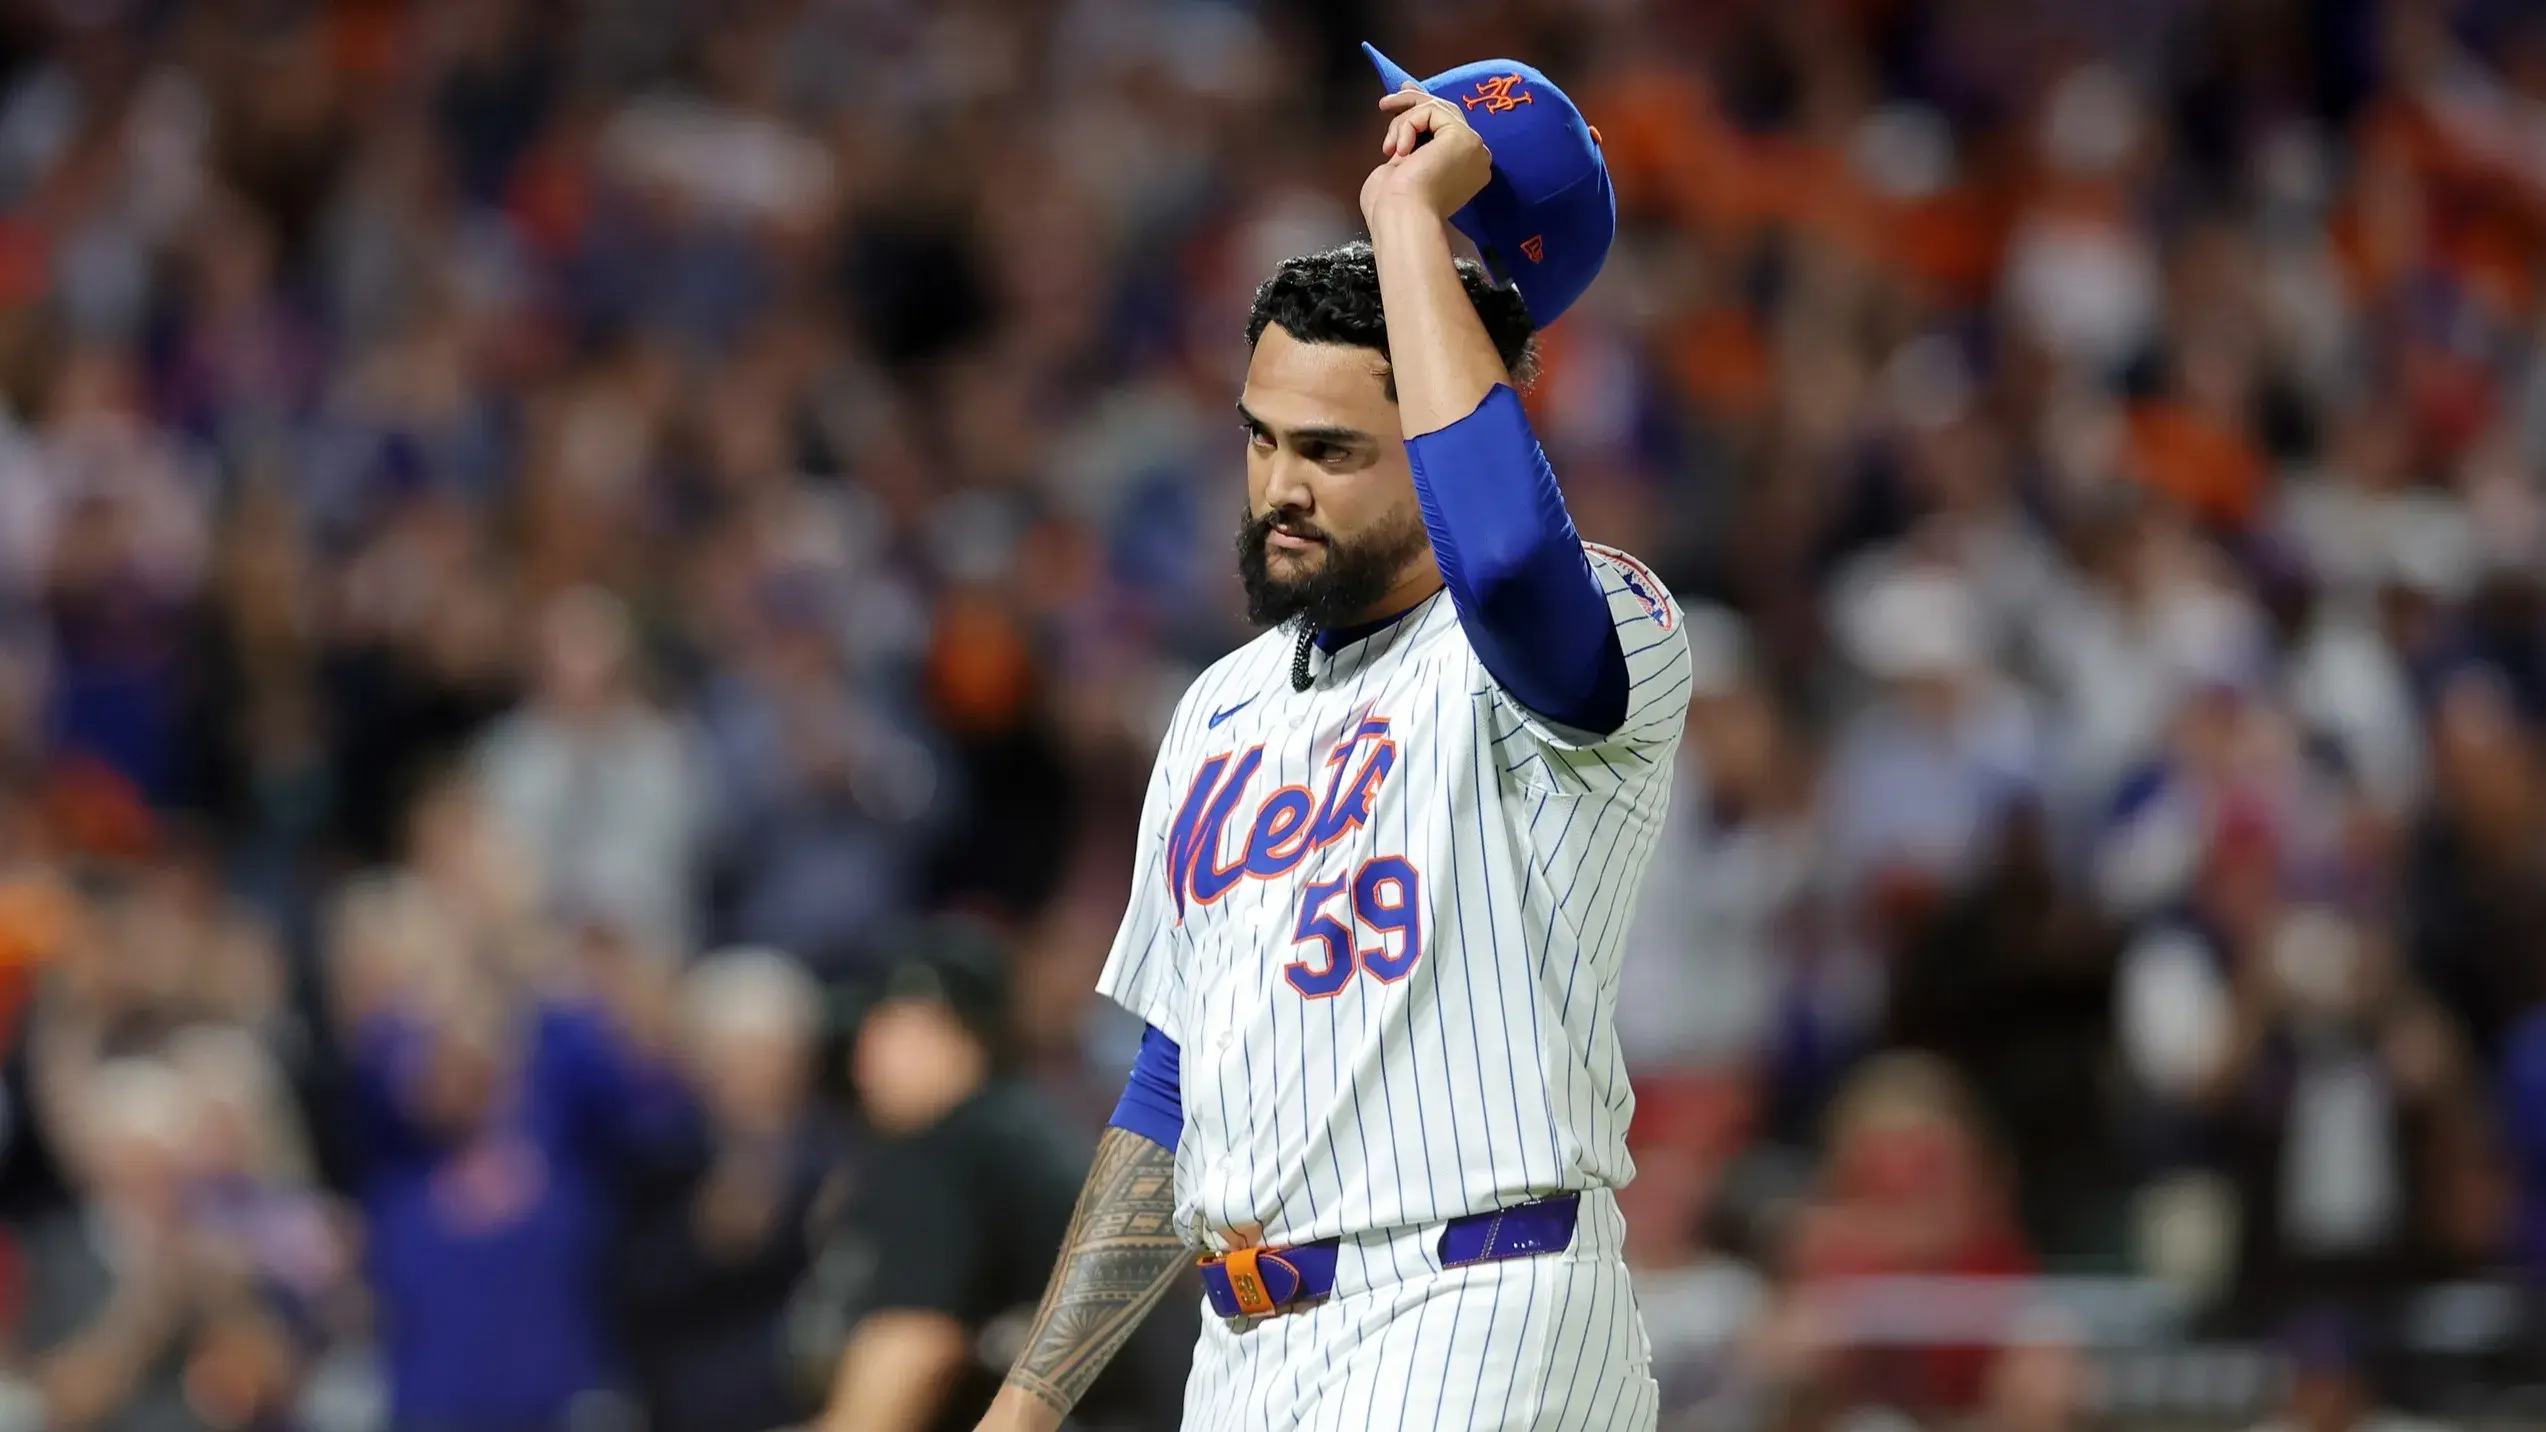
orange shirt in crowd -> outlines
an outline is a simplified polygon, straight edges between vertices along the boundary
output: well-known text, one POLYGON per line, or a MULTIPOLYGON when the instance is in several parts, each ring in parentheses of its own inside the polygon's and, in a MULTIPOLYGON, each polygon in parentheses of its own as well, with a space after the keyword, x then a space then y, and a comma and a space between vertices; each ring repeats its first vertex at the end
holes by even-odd
POLYGON ((48 874, 31 873, 0 878, 0 1055, 5 1055, 14 1044, 21 1016, 30 1001, 40 967, 52 957, 67 937, 76 912, 75 896, 48 874))

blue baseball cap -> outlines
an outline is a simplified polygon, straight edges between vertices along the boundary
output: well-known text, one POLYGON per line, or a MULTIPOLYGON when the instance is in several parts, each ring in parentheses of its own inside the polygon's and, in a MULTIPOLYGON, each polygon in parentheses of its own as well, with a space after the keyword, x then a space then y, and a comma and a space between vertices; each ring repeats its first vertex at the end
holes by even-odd
POLYGON ((1616 233, 1616 201, 1597 135, 1567 95, 1532 66, 1505 59, 1474 62, 1421 81, 1365 41, 1363 48, 1391 93, 1412 82, 1434 96, 1459 106, 1493 158, 1493 173, 1488 185, 1450 220, 1476 247, 1495 280, 1517 287, 1535 325, 1544 328, 1572 305, 1598 274, 1616 233))

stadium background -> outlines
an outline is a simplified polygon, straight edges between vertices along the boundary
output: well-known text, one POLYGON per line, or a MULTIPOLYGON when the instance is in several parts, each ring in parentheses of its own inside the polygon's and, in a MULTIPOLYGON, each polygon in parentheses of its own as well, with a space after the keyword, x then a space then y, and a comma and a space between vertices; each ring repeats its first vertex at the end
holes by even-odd
MULTIPOLYGON (((1675 1426, 2236 1427, 2370 1397, 2456 1425, 2546 1426, 2530 1280, 2546 1269, 2545 507, 2546 17, 2521 0, 1400 0, 606 0, 22 0, 0 18, 0 1422, 41 1425, 35 1390, 72 1388, 105 1427, 378 1425, 377 1325, 485 1317, 509 1286, 365 1287, 395 1218, 365 1191, 357 1025, 384 1012, 501 1044, 535 1013, 653 1035, 712 1106, 759 1076, 714 1030, 820 1069, 790 1128, 854 1176, 839 1020, 796 1028, 769 963, 708 953, 775 948, 854 1008, 913 916, 955 909, 1004 933, 1022 1067, 1094 1127, 1138 1034, 1086 994, 1120 908, 1140 779, 1182 683, 1240 637, 1232 573, 1241 313, 1273 260, 1347 236, 1378 132, 1363 37, 1423 71, 1508 53, 1557 75, 1604 133, 1623 218, 1606 275, 1552 334, 1532 409, 1584 533, 1642 554, 1688 599, 1701 679, 1676 814, 1634 931, 1621 1021, 1641 1093, 1635 1256, 1675 1426), (130 1366, 62 1363, 89 1314, 147 1283, 217 1306, 130 1366), (91 1304, 69 1309, 47 1269, 104 1245, 91 1304)), ((453 1174, 489 1221, 550 1218, 557 1249, 610 1248, 645 1191, 600 1168, 565 1208, 487 1159, 453 1174)), ((842 1330, 823 1315, 818 1217, 739 1313, 814 1369, 842 1330)), ((595 1276, 557 1311, 616 1351, 679 1359, 690 1331, 595 1276)))

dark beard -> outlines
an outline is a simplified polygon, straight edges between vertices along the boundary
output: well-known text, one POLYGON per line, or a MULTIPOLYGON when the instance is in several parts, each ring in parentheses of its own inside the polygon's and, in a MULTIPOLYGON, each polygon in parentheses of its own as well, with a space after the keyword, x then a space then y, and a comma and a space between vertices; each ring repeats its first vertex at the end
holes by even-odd
POLYGON ((1277 510, 1244 519, 1237 535, 1238 569, 1247 599, 1249 621, 1267 628, 1288 623, 1309 631, 1339 628, 1360 619, 1396 585, 1405 567, 1423 552, 1428 537, 1419 521, 1348 543, 1330 532, 1277 510), (1276 579, 1269 570, 1269 537, 1277 521, 1296 533, 1325 539, 1324 560, 1309 576, 1295 580, 1276 579))

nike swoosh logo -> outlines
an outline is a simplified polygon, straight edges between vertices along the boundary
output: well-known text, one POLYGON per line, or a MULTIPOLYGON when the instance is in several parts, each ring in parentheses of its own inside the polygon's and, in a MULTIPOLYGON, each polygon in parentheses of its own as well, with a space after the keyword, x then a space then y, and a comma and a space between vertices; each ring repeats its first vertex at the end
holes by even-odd
POLYGON ((1226 720, 1252 703, 1255 698, 1251 697, 1246 700, 1217 712, 1210 717, 1206 728, 1215 729, 1226 720))

